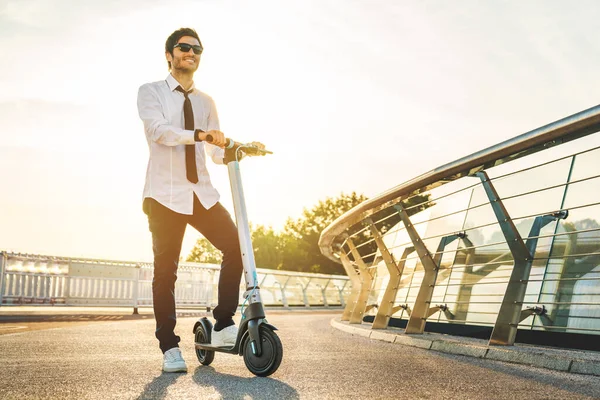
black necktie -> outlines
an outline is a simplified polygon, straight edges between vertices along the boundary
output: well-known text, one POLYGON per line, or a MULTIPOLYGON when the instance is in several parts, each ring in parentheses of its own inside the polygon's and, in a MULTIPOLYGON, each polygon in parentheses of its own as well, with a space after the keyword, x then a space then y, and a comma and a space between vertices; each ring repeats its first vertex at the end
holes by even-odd
MULTIPOLYGON (((198 183, 198 178, 196 165, 195 152, 195 144, 191 145, 185 145, 186 171, 186 175, 188 180, 193 183, 198 183)), ((191 102, 188 96, 193 90, 186 92, 181 86, 177 86, 176 90, 184 94, 185 99, 183 108, 184 112, 184 129, 189 130, 194 130, 194 118, 192 106, 191 102)))

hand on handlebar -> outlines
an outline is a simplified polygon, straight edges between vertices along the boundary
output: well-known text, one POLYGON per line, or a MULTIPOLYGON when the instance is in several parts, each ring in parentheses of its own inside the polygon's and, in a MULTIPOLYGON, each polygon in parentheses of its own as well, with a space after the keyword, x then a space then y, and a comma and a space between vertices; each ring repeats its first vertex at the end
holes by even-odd
POLYGON ((211 130, 207 132, 204 132, 199 135, 201 140, 206 141, 212 144, 222 148, 225 147, 226 143, 226 139, 224 133, 218 130, 211 130), (207 137, 210 135, 210 138, 207 137))
MULTIPOLYGON (((223 137, 223 144, 219 147, 225 147, 224 163, 228 163, 231 161, 240 161, 245 155, 253 156, 269 154, 273 153, 265 149, 265 145, 259 142, 254 142, 246 144, 235 142, 234 140, 223 137)), ((218 134, 223 135, 223 133, 217 130, 213 130, 202 134, 201 139, 213 144, 217 145, 217 144, 213 135, 218 134)))
POLYGON ((256 147, 261 150, 264 150, 265 149, 265 145, 259 142, 251 142, 250 144, 256 147))

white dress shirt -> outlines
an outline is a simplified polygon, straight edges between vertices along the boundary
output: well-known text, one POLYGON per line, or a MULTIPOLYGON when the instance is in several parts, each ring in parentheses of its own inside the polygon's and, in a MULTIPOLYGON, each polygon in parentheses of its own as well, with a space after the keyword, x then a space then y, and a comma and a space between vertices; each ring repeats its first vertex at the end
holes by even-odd
MULTIPOLYGON (((152 198, 175 212, 189 215, 193 214, 193 193, 207 210, 218 202, 219 194, 212 184, 206 166, 205 150, 217 164, 223 164, 224 150, 208 143, 194 141, 194 131, 184 129, 184 115, 183 110, 184 94, 175 90, 179 84, 170 73, 166 80, 145 84, 139 88, 137 104, 139 115, 143 122, 149 149, 149 159, 143 196, 152 198), (195 144, 196 162, 198 181, 195 185, 186 178, 185 145, 195 144)), ((219 121, 213 98, 192 87, 193 92, 189 94, 194 114, 194 127, 204 131, 219 130, 219 121)))

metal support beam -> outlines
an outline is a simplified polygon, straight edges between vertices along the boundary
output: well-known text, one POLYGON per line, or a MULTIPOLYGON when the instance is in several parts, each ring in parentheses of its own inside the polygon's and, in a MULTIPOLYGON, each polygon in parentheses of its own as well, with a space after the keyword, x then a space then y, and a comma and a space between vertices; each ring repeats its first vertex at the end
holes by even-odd
POLYGON ((422 334, 424 331, 426 319, 428 315, 431 302, 443 251, 446 246, 465 234, 455 234, 443 237, 441 239, 434 259, 431 254, 423 242, 418 233, 412 224, 409 217, 401 203, 394 206, 396 208, 424 268, 424 277, 415 302, 414 307, 405 331, 406 334, 422 334))
MULTIPOLYGON (((485 171, 480 171, 475 174, 481 181, 514 260, 514 265, 489 343, 491 345, 513 345, 515 340, 528 281, 538 238, 530 239, 525 243, 520 235, 489 177, 485 171)), ((568 216, 568 212, 562 212, 551 215, 536 217, 529 236, 538 236, 541 228, 551 222, 568 216)))
POLYGON ((361 283, 361 288, 349 321, 350 324, 360 324, 367 309, 367 304, 373 282, 373 276, 371 270, 366 266, 352 240, 348 237, 346 243, 350 249, 356 264, 359 270, 359 275, 361 283))
POLYGON ((461 250, 466 253, 464 265, 465 267, 463 271, 460 285, 460 289, 457 296, 455 310, 452 318, 458 320, 457 324, 464 324, 468 313, 469 305, 474 285, 466 283, 473 283, 474 279, 480 280, 487 275, 487 273, 474 275, 473 270, 473 260, 475 253, 475 249, 473 248, 473 244, 467 236, 462 239, 466 249, 461 250))
POLYGON ((410 253, 414 251, 414 247, 406 247, 399 263, 396 263, 393 256, 389 251, 383 240, 382 236, 370 218, 365 221, 370 229, 372 235, 381 254, 389 273, 389 280, 376 316, 372 325, 372 329, 384 329, 388 327, 390 318, 393 314, 392 310, 399 286, 405 263, 406 258, 410 253))
POLYGON ((543 316, 547 314, 547 309, 542 305, 541 307, 537 306, 532 307, 528 307, 524 310, 521 311, 519 322, 521 322, 530 316, 533 315, 543 316))
POLYGON ((442 304, 444 305, 437 305, 428 309, 427 316, 426 318, 428 318, 439 311, 441 311, 445 314, 448 319, 453 319, 454 315, 449 311, 447 304, 442 304))
POLYGON ((366 313, 373 309, 374 308, 378 308, 378 305, 376 304, 370 304, 369 306, 368 304, 365 310, 365 314, 366 313))
POLYGON ((408 247, 403 250, 402 258, 398 264, 392 269, 393 265, 386 263, 390 277, 376 317, 373 322, 372 329, 385 329, 388 327, 390 319, 396 311, 394 305, 398 291, 401 286, 400 282, 408 255, 415 251, 414 247, 408 247))
POLYGON ((401 304, 403 305, 396 306, 392 308, 392 315, 398 311, 402 309, 410 316, 412 311, 412 309, 407 305, 409 304, 401 304))
MULTIPOLYGON (((575 227, 565 223, 564 228, 566 232, 570 232, 562 254, 564 260, 559 266, 557 279, 558 283, 554 296, 554 303, 571 303, 575 293, 575 286, 579 280, 568 279, 564 279, 565 277, 576 276, 583 276, 591 271, 599 263, 592 260, 589 256, 577 257, 577 246, 579 235, 575 232, 575 227)), ((548 318, 553 332, 566 332, 571 312, 571 307, 559 307, 555 304, 552 308, 550 315, 548 318)))
POLYGON ((372 325, 372 329, 387 329, 390 319, 393 314, 393 306, 396 298, 407 256, 415 250, 413 246, 405 248, 400 261, 396 263, 393 256, 389 251, 383 240, 382 236, 370 218, 365 221, 370 228, 372 235, 381 254, 389 273, 389 280, 376 316, 372 325))
MULTIPOLYGON (((342 249, 339 255, 343 266, 347 274, 350 279, 352 285, 351 292, 346 302, 346 305, 342 314, 341 321, 349 321, 356 304, 359 294, 361 290, 362 283, 359 275, 357 271, 355 270, 351 261, 342 249)), ((340 295, 342 294, 343 288, 340 291, 340 295)))

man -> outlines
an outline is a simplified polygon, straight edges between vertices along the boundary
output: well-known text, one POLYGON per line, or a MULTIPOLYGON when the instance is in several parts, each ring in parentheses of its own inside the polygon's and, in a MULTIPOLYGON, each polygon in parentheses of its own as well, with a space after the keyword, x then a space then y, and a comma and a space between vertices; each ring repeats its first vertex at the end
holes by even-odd
POLYGON ((230 215, 220 203, 218 191, 212 186, 206 166, 205 152, 218 164, 223 164, 225 137, 219 129, 218 115, 212 98, 194 88, 193 75, 198 68, 203 48, 197 33, 191 28, 182 28, 170 34, 165 45, 165 54, 170 72, 165 80, 146 84, 140 87, 138 95, 138 111, 143 123, 150 152, 143 198, 143 209, 147 215, 152 236, 154 259, 154 276, 152 286, 157 339, 164 355, 163 370, 167 372, 184 372, 188 370, 178 345, 180 338, 175 335, 176 316, 174 292, 177 269, 185 229, 188 223, 196 229, 224 254, 218 286, 218 305, 212 313, 216 321, 212 334, 212 344, 218 346, 230 346, 236 341, 237 329, 232 318, 238 305, 242 263, 237 231, 230 215), (208 134, 213 135, 212 145, 205 141, 208 134))

